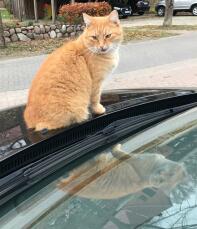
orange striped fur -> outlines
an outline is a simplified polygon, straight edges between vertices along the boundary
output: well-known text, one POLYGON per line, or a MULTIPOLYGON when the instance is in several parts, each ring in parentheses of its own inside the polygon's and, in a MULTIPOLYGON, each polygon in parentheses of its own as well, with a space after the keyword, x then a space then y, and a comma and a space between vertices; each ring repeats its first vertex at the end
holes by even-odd
POLYGON ((24 118, 28 128, 33 128, 37 131, 47 128, 48 129, 55 129, 68 126, 74 123, 79 123, 85 121, 88 117, 89 113, 89 109, 96 114, 103 114, 106 110, 100 103, 101 85, 106 76, 109 75, 118 63, 118 47, 122 39, 122 30, 119 21, 117 11, 112 11, 110 15, 103 17, 91 17, 86 14, 83 14, 86 27, 82 35, 75 40, 64 44, 64 45, 49 55, 37 73, 30 88, 28 100, 24 114, 24 118))

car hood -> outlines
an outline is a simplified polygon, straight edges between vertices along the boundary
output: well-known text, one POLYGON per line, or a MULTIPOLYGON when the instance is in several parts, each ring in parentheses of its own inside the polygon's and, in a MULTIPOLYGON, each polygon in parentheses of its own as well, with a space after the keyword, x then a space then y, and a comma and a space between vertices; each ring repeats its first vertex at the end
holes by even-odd
MULTIPOLYGON (((65 166, 65 160, 62 171, 56 172, 51 176, 22 193, 7 204, 6 206, 10 209, 6 217, 0 218, 1 222, 2 228, 13 228, 13 225, 20 225, 21 227, 36 228, 71 228, 147 228, 182 228, 183 224, 182 219, 183 213, 186 220, 184 224, 184 228, 190 228, 193 224, 195 228, 196 204, 196 150, 197 118, 196 107, 173 117, 134 135, 130 135, 111 146, 107 145, 98 151, 79 159, 69 166, 65 166), (73 182, 67 183, 65 182, 70 175, 77 171, 82 171, 74 178, 73 182)), ((26 182, 31 185, 35 178, 26 169, 24 176, 29 177, 26 182)), ((34 168, 36 172, 40 170, 34 168)), ((32 173, 33 166, 30 170, 32 173)))
MULTIPOLYGON (((24 106, 18 106, 6 110, 0 111, 0 159, 11 154, 16 152, 26 147, 41 141, 65 130, 66 129, 61 129, 54 131, 49 132, 48 134, 43 136, 41 133, 35 132, 26 128, 23 117, 24 106)), ((103 93, 101 102, 106 108, 106 112, 108 113, 116 111, 132 105, 140 104, 146 102, 157 100, 169 97, 172 97, 185 94, 188 94, 192 92, 191 90, 184 90, 154 89, 150 89, 126 90, 116 90, 106 91, 103 93)), ((89 119, 95 119, 94 115, 89 119)))

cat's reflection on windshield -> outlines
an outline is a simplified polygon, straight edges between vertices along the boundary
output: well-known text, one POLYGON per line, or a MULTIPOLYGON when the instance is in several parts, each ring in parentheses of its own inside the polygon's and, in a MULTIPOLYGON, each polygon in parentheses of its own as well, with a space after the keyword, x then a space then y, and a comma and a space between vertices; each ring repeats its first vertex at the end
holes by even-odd
POLYGON ((114 147, 110 153, 103 153, 86 162, 72 171, 67 178, 60 181, 58 187, 64 191, 69 195, 75 195, 87 198, 102 199, 111 199, 123 197, 129 194, 136 193, 146 188, 151 187, 162 189, 162 191, 168 194, 179 184, 187 178, 187 174, 184 165, 167 159, 162 154, 153 154, 149 153, 143 154, 129 154, 121 150, 121 145, 119 144, 114 147))

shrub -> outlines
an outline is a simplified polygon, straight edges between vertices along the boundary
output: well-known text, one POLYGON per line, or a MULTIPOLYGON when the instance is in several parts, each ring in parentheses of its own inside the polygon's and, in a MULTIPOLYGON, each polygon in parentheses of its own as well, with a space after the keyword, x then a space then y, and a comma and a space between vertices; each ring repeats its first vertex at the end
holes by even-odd
POLYGON ((33 26, 34 22, 33 24, 33 21, 28 21, 27 24, 27 26, 33 26))
POLYGON ((108 15, 111 11, 111 6, 106 2, 90 2, 86 3, 81 3, 67 4, 62 6, 59 11, 59 18, 63 19, 64 21, 64 22, 72 24, 78 24, 82 23, 83 19, 82 18, 82 13, 86 13, 91 16, 103 16, 108 15))

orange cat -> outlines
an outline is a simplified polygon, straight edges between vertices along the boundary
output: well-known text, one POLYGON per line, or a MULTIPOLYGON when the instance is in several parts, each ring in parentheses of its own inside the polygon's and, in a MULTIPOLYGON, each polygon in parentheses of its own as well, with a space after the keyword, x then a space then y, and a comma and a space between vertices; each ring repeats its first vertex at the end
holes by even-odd
POLYGON ((37 131, 44 129, 55 129, 68 126, 74 123, 80 123, 88 118, 89 108, 96 114, 102 114, 105 112, 105 108, 100 104, 101 84, 104 79, 118 64, 118 48, 122 38, 122 31, 119 20, 117 11, 112 11, 109 16, 101 17, 93 17, 83 14, 86 27, 82 35, 77 40, 67 43, 52 53, 48 57, 41 67, 33 81, 30 89, 28 101, 25 111, 24 116, 28 128, 33 128, 37 131))

